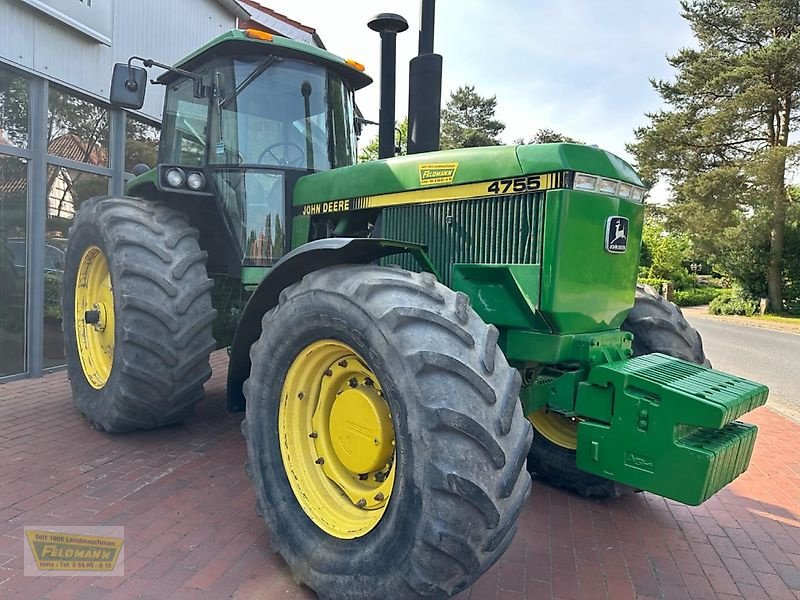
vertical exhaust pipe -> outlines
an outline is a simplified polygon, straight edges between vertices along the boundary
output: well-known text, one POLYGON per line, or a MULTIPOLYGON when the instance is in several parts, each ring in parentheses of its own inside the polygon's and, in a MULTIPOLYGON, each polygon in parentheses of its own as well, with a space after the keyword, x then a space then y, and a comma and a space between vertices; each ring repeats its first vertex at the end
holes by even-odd
POLYGON ((379 33, 381 37, 381 75, 379 121, 379 158, 391 158, 395 153, 396 55, 396 34, 408 30, 408 23, 402 16, 392 13, 380 13, 367 23, 369 28, 379 33))
POLYGON ((409 88, 409 105, 408 154, 439 150, 442 76, 442 56, 433 52, 434 44, 435 0, 421 0, 421 15, 419 37, 419 55, 410 61, 409 88))

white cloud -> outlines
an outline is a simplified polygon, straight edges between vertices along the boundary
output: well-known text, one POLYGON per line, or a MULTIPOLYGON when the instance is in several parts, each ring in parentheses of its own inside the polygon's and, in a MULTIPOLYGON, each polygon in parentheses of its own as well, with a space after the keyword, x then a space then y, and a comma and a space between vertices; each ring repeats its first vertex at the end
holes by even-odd
MULTIPOLYGON (((529 137, 540 127, 551 128, 626 157, 624 144, 633 140, 633 128, 647 122, 643 113, 658 109, 661 100, 651 88, 649 77, 668 78, 672 75, 664 57, 693 42, 688 25, 681 17, 678 0, 649 0, 641 3, 628 0, 564 0, 557 2, 510 0, 439 0, 437 7, 435 50, 444 56, 443 90, 446 101, 447 92, 463 84, 474 84, 481 94, 498 96, 498 117, 508 125, 502 140, 509 142, 518 137, 529 137)), ((409 21, 409 31, 398 35, 398 75, 397 114, 400 119, 407 111, 408 61, 416 54, 420 3, 391 0, 321 2, 317 1, 269 0, 262 3, 316 29, 330 51, 366 63, 369 74, 379 79, 380 50, 379 36, 367 28, 366 21, 379 12, 398 12, 409 21)), ((366 116, 377 121, 379 101, 378 85, 372 85, 357 94, 357 102, 366 116)), ((362 142, 374 136, 377 127, 366 128, 362 142)))

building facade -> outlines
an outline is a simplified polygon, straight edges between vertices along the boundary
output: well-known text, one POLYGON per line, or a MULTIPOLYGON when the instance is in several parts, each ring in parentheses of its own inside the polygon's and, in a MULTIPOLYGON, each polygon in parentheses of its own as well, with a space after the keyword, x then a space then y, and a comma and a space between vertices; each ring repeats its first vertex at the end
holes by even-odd
POLYGON ((239 25, 257 28, 322 46, 315 31, 248 0, 0 0, 0 379, 39 375, 64 363, 61 305, 64 257, 71 222, 81 203, 94 195, 121 194, 135 164, 155 165, 164 88, 150 85, 143 110, 131 113, 108 106, 109 86, 113 65, 135 55, 170 64, 222 33, 239 25))

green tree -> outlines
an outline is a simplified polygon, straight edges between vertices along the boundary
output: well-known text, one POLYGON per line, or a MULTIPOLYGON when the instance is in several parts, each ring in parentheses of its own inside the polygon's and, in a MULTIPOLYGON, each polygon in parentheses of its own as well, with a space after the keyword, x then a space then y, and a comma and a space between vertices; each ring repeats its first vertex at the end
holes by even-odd
POLYGON ((499 134, 505 129, 505 125, 495 117, 497 102, 496 96, 484 97, 477 93, 474 86, 464 85, 450 93, 450 98, 442 111, 441 144, 441 149, 500 145, 499 134))
POLYGON ((570 143, 581 144, 582 142, 569 136, 548 128, 540 128, 527 142, 521 137, 514 140, 514 144, 533 144, 556 143, 570 143))
POLYGON ((673 282, 677 288, 683 288, 691 282, 691 277, 684 265, 691 256, 691 244, 686 236, 667 232, 661 223, 653 221, 645 223, 643 231, 643 246, 647 249, 642 256, 640 275, 649 278, 667 279, 673 282))
MULTIPOLYGON (((406 117, 401 121, 395 123, 395 144, 396 154, 401 155, 407 154, 408 126, 408 118, 406 117)), ((379 138, 376 134, 371 140, 360 152, 358 157, 360 162, 364 162, 378 159, 379 149, 379 138)))
POLYGON ((636 130, 636 142, 629 146, 645 179, 653 182, 662 176, 672 184, 674 208, 670 215, 705 253, 723 255, 726 230, 747 229, 746 225, 753 217, 767 224, 769 248, 765 279, 771 311, 783 311, 783 271, 787 210, 791 202, 786 183, 786 171, 798 154, 798 146, 789 143, 790 133, 797 128, 800 107, 800 4, 795 0, 683 0, 682 15, 690 23, 699 47, 683 49, 667 60, 678 72, 674 81, 652 81, 668 108, 648 115, 651 124, 636 130))

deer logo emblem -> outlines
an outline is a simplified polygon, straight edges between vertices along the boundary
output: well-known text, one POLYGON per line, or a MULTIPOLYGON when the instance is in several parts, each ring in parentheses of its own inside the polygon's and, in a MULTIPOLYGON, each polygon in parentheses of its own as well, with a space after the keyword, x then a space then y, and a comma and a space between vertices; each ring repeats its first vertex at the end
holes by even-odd
POLYGON ((629 222, 626 217, 617 216, 613 216, 608 218, 606 225, 605 246, 607 252, 614 253, 623 253, 627 250, 627 245, 629 222))

